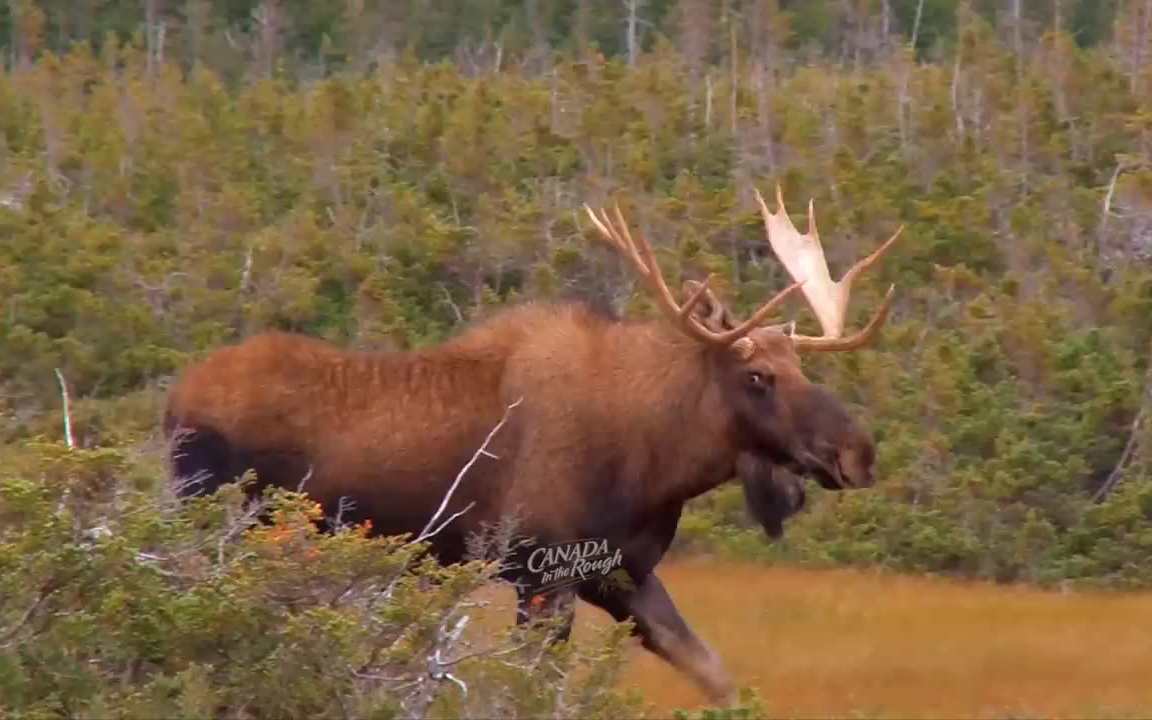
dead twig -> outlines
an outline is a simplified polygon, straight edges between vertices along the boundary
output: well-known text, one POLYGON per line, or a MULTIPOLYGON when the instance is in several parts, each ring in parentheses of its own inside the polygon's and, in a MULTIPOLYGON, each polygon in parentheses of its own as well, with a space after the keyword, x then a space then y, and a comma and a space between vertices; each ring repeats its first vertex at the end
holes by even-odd
POLYGON ((476 503, 471 503, 462 510, 453 515, 433 530, 435 524, 447 507, 452 497, 466 474, 482 455, 496 460, 499 457, 486 450, 496 434, 506 423, 512 410, 521 404, 523 396, 506 407, 501 419, 488 434, 484 441, 470 459, 459 472, 444 497, 439 507, 418 536, 408 544, 419 543, 439 533, 453 520, 468 511, 476 503))
POLYGON ((6 648, 11 640, 16 636, 19 631, 29 624, 35 615, 47 600, 62 584, 49 581, 44 585, 38 593, 36 600, 30 605, 17 622, 0 636, 0 648, 6 648))

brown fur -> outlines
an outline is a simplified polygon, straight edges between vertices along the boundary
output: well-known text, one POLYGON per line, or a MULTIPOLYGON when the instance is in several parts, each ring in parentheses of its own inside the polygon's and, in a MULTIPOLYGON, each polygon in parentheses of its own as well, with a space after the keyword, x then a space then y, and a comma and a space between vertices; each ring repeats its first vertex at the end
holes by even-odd
POLYGON ((732 478, 738 456, 758 458, 741 479, 771 478, 770 462, 813 472, 823 485, 836 488, 872 484, 872 442, 830 395, 808 383, 787 337, 767 328, 752 331, 755 351, 745 359, 729 348, 705 347, 661 322, 621 322, 595 315, 580 305, 529 304, 503 311, 436 348, 396 353, 348 352, 306 337, 271 332, 217 351, 188 368, 171 394, 164 424, 169 435, 181 426, 194 433, 173 452, 174 475, 209 470, 208 491, 253 466, 260 482, 293 488, 311 471, 305 489, 332 514, 341 495, 352 497, 357 507, 346 520, 371 519, 376 533, 418 533, 432 516, 448 488, 511 403, 522 401, 456 491, 444 517, 475 504, 433 539, 433 550, 445 563, 459 560, 468 534, 512 514, 520 515, 520 531, 545 543, 594 537, 620 548, 637 590, 608 591, 590 584, 577 589, 581 597, 620 618, 634 617, 645 646, 686 670, 715 698, 731 690, 709 651, 683 623, 652 572, 671 541, 684 502, 732 478), (775 378, 775 389, 762 398, 744 385, 750 369, 775 378))
POLYGON ((742 453, 737 460, 735 472, 741 484, 747 508, 752 517, 760 524, 768 537, 775 540, 783 536, 784 522, 804 508, 807 498, 802 479, 781 471, 762 458, 750 453, 742 453))

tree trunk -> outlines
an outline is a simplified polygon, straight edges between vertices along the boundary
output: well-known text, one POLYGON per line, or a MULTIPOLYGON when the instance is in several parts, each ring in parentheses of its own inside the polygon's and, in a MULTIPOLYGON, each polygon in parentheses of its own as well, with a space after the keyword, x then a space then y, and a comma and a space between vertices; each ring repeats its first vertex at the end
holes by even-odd
POLYGON ((898 98, 898 125, 902 151, 907 153, 908 132, 906 111, 908 86, 915 63, 916 44, 925 0, 918 1, 911 37, 912 66, 907 68, 901 80, 898 98))
POLYGON ((1129 9, 1129 19, 1132 30, 1130 63, 1129 91, 1137 95, 1140 88, 1140 78, 1143 68, 1143 49, 1148 40, 1148 16, 1150 3, 1146 0, 1140 1, 1132 0, 1129 9))
POLYGON ((1021 27, 1022 21, 1021 0, 1013 0, 1013 33, 1015 60, 1017 71, 1017 96, 1018 120, 1020 128, 1020 161, 1021 183, 1023 191, 1027 195, 1029 180, 1029 155, 1030 151, 1028 126, 1030 117, 1028 95, 1024 93, 1024 59, 1021 27))
POLYGON ((756 72, 757 106, 761 140, 764 152, 764 156, 769 174, 775 173, 776 162, 772 137, 772 128, 769 104, 768 72, 765 63, 762 61, 757 63, 756 72))
POLYGON ((46 22, 46 17, 43 11, 31 0, 9 0, 12 36, 11 40, 14 65, 25 67, 31 64, 43 41, 46 22))
POLYGON ((187 65, 190 67, 194 65, 201 59, 204 49, 204 42, 208 32, 211 9, 209 0, 186 0, 183 11, 183 15, 185 19, 181 34, 186 36, 187 65))
POLYGON ((540 0, 526 0, 526 9, 532 37, 532 55, 536 61, 546 63, 548 58, 548 48, 545 15, 542 9, 540 0))
POLYGON ((730 37, 730 130, 733 136, 737 134, 738 116, 739 63, 736 24, 733 19, 729 17, 730 37))
POLYGON ((274 78, 282 18, 281 0, 264 0, 257 9, 258 15, 259 31, 257 52, 258 56, 258 63, 265 78, 274 78))
POLYGON ((700 78, 701 70, 707 59, 711 36, 712 13, 710 11, 711 0, 681 0, 679 5, 680 19, 680 46, 688 66, 690 94, 694 97, 700 78))
POLYGON ((629 67, 634 67, 638 58, 639 46, 639 9, 645 0, 623 0, 628 13, 626 27, 626 41, 629 67))
POLYGON ((160 6, 161 0, 144 0, 145 10, 145 30, 147 57, 146 61, 147 75, 154 76, 158 64, 162 62, 163 44, 163 28, 159 19, 161 10, 160 6))
POLYGON ((1023 54, 1021 25, 1022 19, 1021 0, 1013 0, 1013 32, 1014 50, 1016 57, 1018 66, 1022 65, 1023 61, 1023 54))
POLYGON ((591 0, 579 0, 576 11, 573 35, 578 57, 583 59, 589 44, 589 27, 591 16, 591 0))
POLYGON ((890 32, 890 20, 891 14, 889 0, 882 0, 881 7, 880 34, 879 47, 882 51, 887 49, 888 40, 890 32))

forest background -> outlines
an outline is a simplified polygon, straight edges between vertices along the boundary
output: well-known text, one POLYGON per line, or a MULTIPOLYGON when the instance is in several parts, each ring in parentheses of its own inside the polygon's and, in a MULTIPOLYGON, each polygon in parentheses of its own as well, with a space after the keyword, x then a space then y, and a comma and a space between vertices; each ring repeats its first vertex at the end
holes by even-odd
MULTIPOLYGON (((408 348, 434 343, 496 306, 529 298, 578 299, 631 317, 654 313, 618 259, 596 247, 579 207, 616 201, 653 241, 671 280, 719 272, 718 288, 745 311, 786 282, 768 247, 750 192, 780 183, 796 220, 811 196, 833 274, 906 225, 884 265, 854 291, 852 322, 859 324, 891 282, 899 289, 880 342, 865 352, 806 360, 807 372, 851 401, 878 434, 881 484, 868 492, 831 494, 809 487, 810 507, 772 544, 745 514, 739 487, 723 487, 695 502, 681 524, 676 552, 706 551, 813 566, 866 566, 1013 582, 1135 588, 1152 586, 1152 68, 1152 3, 1147 0, 413 0, 217 0, 7 0, 0 11, 0 448, 10 522, 0 572, 33 572, 15 548, 48 542, 60 491, 116 477, 139 489, 160 477, 158 421, 166 383, 194 356, 262 329, 292 329, 358 348, 408 348), (44 477, 71 478, 46 490, 44 477)), ((815 331, 813 316, 796 304, 802 330, 815 331)))

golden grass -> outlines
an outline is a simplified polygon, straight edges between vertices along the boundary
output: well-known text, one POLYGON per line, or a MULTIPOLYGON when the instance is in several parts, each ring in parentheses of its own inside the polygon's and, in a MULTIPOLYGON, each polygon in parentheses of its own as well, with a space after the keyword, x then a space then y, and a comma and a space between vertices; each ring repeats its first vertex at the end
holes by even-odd
MULTIPOLYGON (((666 563, 657 570, 687 621, 721 656, 738 684, 755 686, 774 716, 805 717, 869 716, 935 718, 1030 716, 1055 717, 1152 717, 1152 594, 1070 594, 853 571, 815 571, 701 560, 666 563)), ((639 688, 658 710, 699 707, 705 699, 673 669, 636 646, 622 686, 639 688)), ((580 603, 575 634, 578 639, 610 618, 593 607, 580 603)), ((511 591, 500 603, 511 613, 511 591)))

